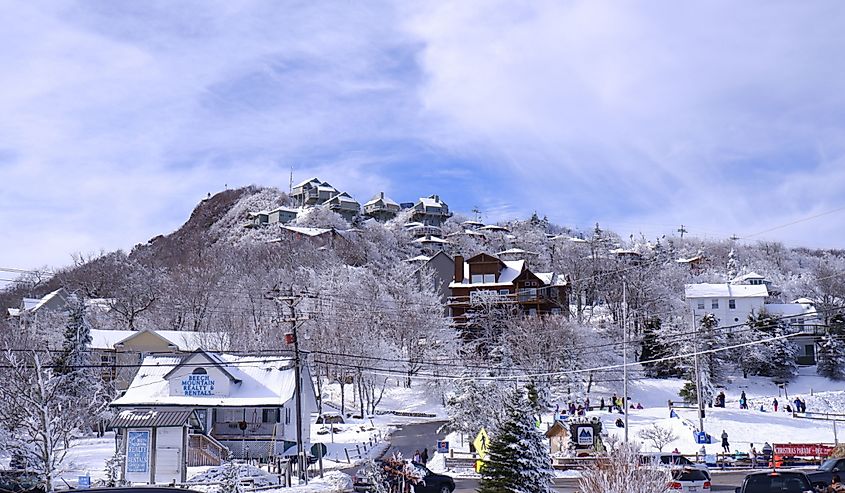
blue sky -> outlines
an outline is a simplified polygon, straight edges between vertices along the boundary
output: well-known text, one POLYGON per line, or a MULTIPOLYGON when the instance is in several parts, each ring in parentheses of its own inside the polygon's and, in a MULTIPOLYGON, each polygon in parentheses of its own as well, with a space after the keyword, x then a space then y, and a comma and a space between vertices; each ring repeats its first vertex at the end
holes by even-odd
MULTIPOLYGON (((319 2, 107 2, 8 2, 0 25, 0 205, 0 225, 7 234, 0 247, 3 268, 68 264, 71 253, 126 248, 177 228, 206 193, 251 183, 286 188, 291 166, 297 181, 317 175, 363 201, 382 189, 401 202, 437 192, 458 212, 481 207, 488 222, 526 216, 535 210, 562 224, 585 227, 597 221, 624 234, 661 235, 685 224, 692 235, 741 236, 845 205, 845 91, 845 29, 845 6, 840 2, 605 2, 601 1, 319 2)), ((842 212, 761 235, 793 245, 845 247, 842 212)))

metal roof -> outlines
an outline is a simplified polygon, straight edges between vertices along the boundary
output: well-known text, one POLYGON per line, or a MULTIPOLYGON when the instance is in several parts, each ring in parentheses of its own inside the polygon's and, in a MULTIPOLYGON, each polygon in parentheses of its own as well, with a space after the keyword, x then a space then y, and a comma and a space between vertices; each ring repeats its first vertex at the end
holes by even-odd
POLYGON ((122 411, 111 421, 110 426, 113 428, 137 428, 160 427, 180 427, 186 424, 189 419, 196 421, 193 409, 188 410, 171 411, 151 410, 126 410, 122 411))

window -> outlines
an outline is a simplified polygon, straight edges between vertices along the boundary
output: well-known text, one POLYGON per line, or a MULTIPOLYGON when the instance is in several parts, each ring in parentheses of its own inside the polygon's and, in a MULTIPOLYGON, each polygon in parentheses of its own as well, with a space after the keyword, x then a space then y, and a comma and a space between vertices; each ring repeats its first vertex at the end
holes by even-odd
POLYGON ((704 301, 698 301, 697 305, 697 309, 702 310, 706 309, 705 308, 705 304, 704 301))
POLYGON ((524 288, 519 290, 519 301, 529 301, 537 299, 537 288, 524 288))
POLYGON ((554 315, 560 315, 561 313, 561 309, 557 307, 553 307, 551 310, 551 314, 554 315))
POLYGON ((192 373, 192 374, 197 375, 205 375, 208 373, 207 372, 204 368, 201 367, 195 368, 192 373))
POLYGON ((501 295, 506 296, 510 294, 509 290, 507 289, 500 289, 499 291, 499 295, 501 295))
POLYGON ((286 408, 285 411, 285 424, 290 424, 290 420, 291 416, 290 409, 286 408))
POLYGON ((712 299, 711 302, 711 309, 718 309, 719 307, 719 300, 717 299, 712 299))
POLYGON ((733 310, 736 309, 736 300, 734 299, 730 299, 728 303, 729 303, 729 309, 733 310))
POLYGON ((472 274, 471 277, 471 283, 475 284, 478 283, 492 283, 496 282, 494 274, 472 274))
POLYGON ((279 409, 262 409, 262 423, 278 423, 280 418, 280 413, 279 409))

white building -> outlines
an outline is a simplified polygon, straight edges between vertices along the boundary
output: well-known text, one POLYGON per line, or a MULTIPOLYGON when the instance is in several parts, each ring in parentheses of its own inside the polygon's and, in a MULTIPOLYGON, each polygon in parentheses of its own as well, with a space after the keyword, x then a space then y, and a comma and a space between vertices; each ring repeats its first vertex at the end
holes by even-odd
POLYGON ((718 284, 701 283, 685 285, 685 298, 696 323, 706 314, 714 314, 722 326, 744 323, 751 313, 757 313, 764 305, 766 299, 769 295, 767 287, 763 284, 732 284, 728 283, 718 284))
MULTIPOLYGON (((140 427, 136 418, 131 426, 118 427, 120 450, 127 458, 126 480, 136 482, 157 482, 182 481, 179 476, 187 465, 210 465, 196 462, 209 458, 202 453, 210 449, 223 450, 227 448, 235 458, 252 459, 295 454, 297 427, 295 400, 295 372, 292 360, 273 356, 236 356, 199 350, 186 356, 148 356, 126 392, 110 404, 125 418, 128 411, 137 416, 188 411, 196 416, 196 426, 186 422, 171 424, 176 427, 140 427), (163 473, 150 468, 162 468, 163 473)), ((316 409, 316 397, 307 365, 302 368, 300 386, 302 390, 302 438, 307 445, 310 441, 310 416, 316 409)))

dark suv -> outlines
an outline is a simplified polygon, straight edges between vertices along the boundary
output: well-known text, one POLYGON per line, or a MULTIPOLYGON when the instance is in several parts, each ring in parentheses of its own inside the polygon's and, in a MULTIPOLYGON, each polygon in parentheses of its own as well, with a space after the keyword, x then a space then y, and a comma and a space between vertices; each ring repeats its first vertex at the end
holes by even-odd
MULTIPOLYGON (((455 488, 455 482, 450 476, 434 473, 427 469, 424 465, 412 461, 412 466, 416 468, 422 478, 421 482, 415 485, 413 490, 417 493, 452 493, 455 488)), ((355 476, 353 479, 355 492, 366 493, 376 491, 375 485, 370 484, 368 479, 362 473, 362 476, 355 476)))
POLYGON ((745 479, 742 487, 735 488, 736 493, 815 493, 814 486, 806 474, 802 472, 794 471, 771 471, 748 474, 745 479))

